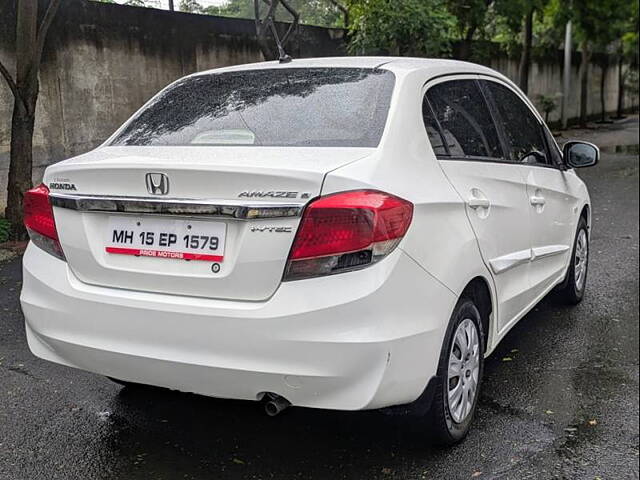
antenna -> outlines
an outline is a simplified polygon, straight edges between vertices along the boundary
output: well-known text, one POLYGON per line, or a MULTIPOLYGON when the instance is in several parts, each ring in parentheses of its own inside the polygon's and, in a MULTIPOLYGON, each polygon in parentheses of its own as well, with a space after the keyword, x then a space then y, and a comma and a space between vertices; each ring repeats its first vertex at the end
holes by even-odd
MULTIPOLYGON (((296 31, 299 23, 299 13, 289 5, 288 0, 261 0, 269 6, 269 8, 264 20, 261 19, 259 4, 260 0, 254 0, 256 22, 257 32, 259 37, 265 38, 265 27, 269 27, 275 40, 278 51, 278 59, 280 63, 286 63, 291 62, 292 57, 286 53, 284 47, 290 38, 291 34, 296 31), (279 2, 290 13, 293 18, 293 22, 289 26, 287 30, 281 39, 278 34, 274 20, 275 12, 279 2)), ((263 54, 265 51, 262 46, 263 54)))

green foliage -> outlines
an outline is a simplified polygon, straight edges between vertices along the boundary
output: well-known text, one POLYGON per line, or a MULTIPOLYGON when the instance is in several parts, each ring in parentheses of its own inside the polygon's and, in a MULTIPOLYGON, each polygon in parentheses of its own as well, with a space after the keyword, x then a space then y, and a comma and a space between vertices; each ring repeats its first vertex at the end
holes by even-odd
POLYGON ((558 105, 555 97, 551 96, 543 95, 538 95, 537 100, 538 100, 538 104, 545 115, 545 122, 548 122, 548 118, 551 113, 557 109, 558 105))
POLYGON ((203 13, 204 11, 203 7, 195 0, 180 0, 179 6, 179 10, 183 12, 192 13, 203 13))
POLYGON ((9 240, 11 231, 11 225, 9 221, 3 218, 0 218, 0 243, 3 243, 9 240))
POLYGON ((495 0, 492 6, 496 17, 495 23, 497 28, 496 29, 495 41, 506 44, 508 52, 511 52, 517 49, 522 43, 521 35, 523 28, 525 16, 532 10, 537 13, 534 16, 534 32, 539 33, 541 21, 544 17, 544 12, 549 0, 495 0))
POLYGON ((127 0, 124 4, 124 5, 140 7, 145 7, 148 5, 146 5, 144 0, 127 0))
POLYGON ((448 11, 455 19, 455 26, 454 30, 460 40, 471 40, 478 29, 482 29, 484 25, 487 12, 494 0, 445 0, 445 5, 448 11))
MULTIPOLYGON (((289 5, 300 14, 300 23, 304 24, 331 27, 335 27, 344 26, 342 20, 342 16, 338 9, 328 0, 289 0, 289 5)), ((254 10, 254 0, 230 0, 221 7, 207 7, 204 13, 216 15, 239 18, 248 18, 253 19, 255 15, 254 10)), ((293 21, 291 16, 281 5, 277 8, 275 17, 277 21, 288 22, 293 21)), ((263 12, 268 8, 266 4, 260 0, 260 7, 263 12)))
POLYGON ((352 18, 350 28, 351 38, 349 49, 351 53, 362 54, 379 54, 429 56, 440 56, 450 52, 450 40, 455 24, 455 19, 447 10, 443 0, 352 0, 349 5, 352 18))
POLYGON ((628 0, 582 0, 573 3, 570 12, 571 17, 576 26, 576 33, 581 40, 590 44, 597 50, 603 50, 613 42, 620 39, 624 34, 627 27, 627 22, 636 2, 632 2, 628 0))
POLYGON ((624 60, 634 68, 637 69, 639 65, 639 58, 640 54, 639 45, 640 37, 639 33, 640 27, 640 4, 637 2, 632 2, 629 8, 629 15, 624 23, 623 30, 625 30, 621 38, 620 52, 624 60))

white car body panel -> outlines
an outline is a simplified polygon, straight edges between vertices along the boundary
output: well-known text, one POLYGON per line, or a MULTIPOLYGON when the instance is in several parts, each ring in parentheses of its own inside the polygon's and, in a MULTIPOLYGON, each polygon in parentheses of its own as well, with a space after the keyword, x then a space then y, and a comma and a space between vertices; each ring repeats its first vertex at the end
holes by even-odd
POLYGON ((378 67, 393 72, 396 80, 386 125, 377 148, 253 147, 113 147, 107 142, 96 150, 47 168, 43 183, 71 182, 79 194, 147 197, 144 175, 149 172, 165 173, 171 180, 171 198, 233 204, 304 205, 316 196, 357 189, 377 189, 400 197, 414 204, 413 222, 397 248, 383 260, 362 270, 282 283, 283 272, 300 217, 226 221, 226 257, 219 275, 211 276, 207 262, 186 264, 158 258, 138 258, 134 269, 128 257, 109 256, 100 248, 108 214, 54 207, 54 215, 67 262, 61 261, 31 244, 25 253, 22 301, 29 345, 37 357, 124 380, 220 397, 256 400, 268 391, 283 396, 294 405, 349 410, 376 408, 407 403, 419 397, 436 371, 444 337, 452 311, 468 283, 479 278, 489 287, 492 307, 486 349, 488 356, 508 330, 564 277, 578 219, 589 200, 586 188, 573 171, 522 165, 437 159, 423 126, 421 100, 427 87, 455 75, 477 78, 486 74, 518 91, 505 77, 485 67, 456 61, 377 57, 304 59, 285 64, 270 62, 218 69, 213 72, 299 67, 378 67), (296 197, 238 198, 242 191, 296 191, 296 197), (473 193, 490 201, 489 207, 467 205, 473 193), (287 227, 287 233, 271 234, 254 227, 287 227), (529 199, 539 194, 547 200, 539 212, 529 199))
POLYGON ((454 307, 456 297, 398 249, 387 258, 368 269, 327 277, 283 283, 271 298, 264 302, 240 302, 131 291, 88 285, 78 280, 65 263, 30 245, 24 259, 24 287, 21 300, 26 321, 29 346, 38 357, 116 378, 218 397, 258 400, 265 392, 277 393, 298 406, 351 410, 380 407, 413 401, 423 391, 429 378, 434 375, 445 325, 441 320, 454 307))
MULTIPOLYGON (((152 171, 166 174, 170 180, 170 197, 195 201, 213 199, 218 203, 303 205, 310 199, 319 195, 326 172, 371 154, 375 149, 363 148, 334 148, 330 149, 289 147, 285 148, 265 147, 127 147, 104 147, 48 168, 45 175, 45 183, 64 180, 73 182, 77 194, 116 195, 143 198, 148 195, 145 184, 145 173, 152 171), (239 198, 240 193, 257 191, 298 192, 295 198, 263 197, 239 198)), ((243 300, 264 300, 271 296, 279 285, 288 254, 300 217, 243 221, 227 220, 227 235, 226 250, 219 274, 212 276, 207 262, 169 262, 154 258, 140 258, 134 270, 129 257, 104 253, 103 236, 110 215, 56 208, 55 213, 59 234, 72 270, 84 283, 155 292, 243 300), (284 227, 291 231, 271 235, 251 228, 265 226, 272 228, 284 227)))

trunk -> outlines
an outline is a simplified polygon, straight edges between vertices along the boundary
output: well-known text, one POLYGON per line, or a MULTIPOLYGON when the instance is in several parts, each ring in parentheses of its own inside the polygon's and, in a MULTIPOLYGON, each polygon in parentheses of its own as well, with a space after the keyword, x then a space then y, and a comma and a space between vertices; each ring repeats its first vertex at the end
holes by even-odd
POLYGON ((128 204, 107 212, 85 211, 54 207, 54 213, 61 243, 70 268, 79 279, 90 284, 144 291, 234 300, 265 301, 279 288, 300 217, 252 218, 243 219, 219 215, 215 218, 194 213, 195 205, 208 204, 247 207, 273 207, 291 204, 302 205, 320 194, 322 183, 327 172, 370 154, 371 148, 306 148, 292 147, 288 149, 263 147, 177 147, 105 147, 48 169, 45 181, 50 185, 52 194, 76 194, 125 197, 128 204), (211 245, 192 247, 200 249, 178 260, 162 258, 167 252, 187 252, 188 234, 216 237, 217 248, 211 245), (144 232, 174 234, 174 242, 159 250, 142 250, 144 232), (168 194, 164 196, 149 195, 145 176, 151 172, 162 172, 167 176, 168 194), (153 200, 162 202, 164 210, 151 215, 142 213, 153 200), (166 205, 179 204, 181 214, 167 214, 166 205))
POLYGON ((175 11, 174 2, 174 0, 168 0, 169 10, 171 11, 175 11))
POLYGON ((265 61, 270 61, 279 59, 275 49, 271 46, 268 38, 266 32, 263 34, 258 34, 257 38, 258 44, 265 61))
POLYGON ((581 89, 580 102, 580 124, 582 127, 586 127, 588 119, 588 70, 590 58, 589 46, 587 42, 583 42, 581 48, 582 53, 581 58, 580 73, 579 71, 581 89))
POLYGON ((32 147, 36 106, 39 88, 38 79, 38 70, 35 60, 37 56, 37 17, 38 3, 34 0, 23 0, 18 2, 16 28, 16 86, 18 94, 14 101, 10 148, 10 162, 7 189, 7 206, 5 212, 6 219, 12 224, 12 236, 16 239, 26 238, 26 232, 23 225, 22 204, 22 198, 25 191, 32 187, 32 147))
POLYGON ((466 34, 460 45, 459 58, 461 60, 468 60, 471 58, 472 50, 472 45, 473 37, 478 26, 472 25, 468 29, 466 34))
POLYGON ((522 51, 519 68, 519 86, 526 95, 528 92, 528 85, 529 69, 531 61, 531 53, 533 29, 533 19, 534 11, 532 8, 527 14, 525 20, 522 51))
POLYGON ((256 37, 258 45, 265 61, 275 60, 279 58, 278 52, 270 44, 268 36, 269 32, 269 25, 275 16, 275 9, 279 1, 280 0, 271 0, 268 10, 264 18, 261 17, 260 8, 260 4, 261 0, 254 0, 254 10, 256 30, 256 37))
POLYGON ((19 240, 26 238, 26 231, 23 224, 23 216, 22 199, 24 192, 32 187, 32 146, 35 116, 27 113, 22 102, 15 100, 12 119, 10 150, 10 161, 7 188, 7 206, 5 212, 5 217, 11 224, 13 238, 19 240))
POLYGON ((605 97, 606 77, 608 70, 608 62, 601 64, 601 71, 600 92, 601 114, 601 122, 606 122, 606 106, 605 97))
POLYGON ((624 65, 621 57, 618 62, 618 93, 616 114, 617 118, 622 118, 624 113, 624 88, 625 84, 624 65))

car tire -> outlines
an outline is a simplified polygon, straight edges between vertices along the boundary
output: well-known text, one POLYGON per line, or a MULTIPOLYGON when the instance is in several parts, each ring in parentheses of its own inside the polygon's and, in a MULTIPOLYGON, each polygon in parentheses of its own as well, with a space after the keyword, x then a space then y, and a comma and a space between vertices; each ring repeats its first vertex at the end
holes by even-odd
POLYGON ((465 438, 472 423, 479 396, 484 366, 484 339, 483 324, 479 310, 471 299, 464 297, 457 303, 448 326, 440 356, 434 396, 429 413, 430 421, 430 433, 433 444, 444 446, 449 446, 459 442, 465 438), (466 351, 464 341, 468 342, 466 351), (458 389, 462 390, 458 398, 458 389))
POLYGON ((558 294, 563 302, 571 305, 575 305, 581 302, 585 293, 588 269, 589 251, 589 235, 587 223, 583 216, 579 221, 574 241, 571 259, 565 278, 559 289, 558 294))

